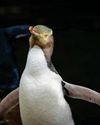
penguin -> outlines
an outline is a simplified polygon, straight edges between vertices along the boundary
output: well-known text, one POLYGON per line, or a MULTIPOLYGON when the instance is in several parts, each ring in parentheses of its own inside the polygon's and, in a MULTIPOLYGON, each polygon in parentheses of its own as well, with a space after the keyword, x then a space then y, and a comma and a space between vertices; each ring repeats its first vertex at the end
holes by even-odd
MULTIPOLYGON (((54 42, 53 37, 53 33, 52 29, 42 25, 38 25, 34 27, 31 26, 29 29, 31 34, 32 34, 29 40, 29 51, 27 60, 26 65, 21 78, 20 83, 20 87, 15 90, 9 94, 1 101, 0 106, 0 117, 9 115, 9 112, 15 115, 14 119, 11 116, 10 120, 16 120, 16 116, 18 116, 20 123, 18 122, 16 125, 27 124, 32 125, 30 124, 39 125, 46 125, 44 124, 53 125, 74 125, 74 122, 72 116, 71 110, 69 105, 65 99, 63 94, 67 93, 67 96, 78 99, 80 99, 94 103, 95 103, 100 106, 100 94, 88 88, 68 83, 63 80, 55 68, 52 63, 51 57, 53 52, 53 48, 54 42), (19 110, 19 106, 20 108, 20 112, 18 112, 19 110), (30 63, 32 65, 27 65, 30 63), (32 116, 32 112, 34 113, 32 116), (21 113, 21 117, 20 119, 20 115, 21 113), (17 109, 17 114, 16 112, 17 109)), ((9 119, 9 116, 4 118, 9 119)))
MULTIPOLYGON (((31 39, 30 46, 31 44, 30 49, 28 53, 26 65, 21 77, 20 81, 19 92, 19 100, 21 116, 22 121, 23 125, 67 125, 74 125, 74 122, 72 116, 71 110, 68 103, 67 102, 64 97, 61 83, 62 79, 59 75, 52 71, 48 66, 45 56, 41 47, 37 46, 38 45, 32 46, 32 43, 31 45, 32 40, 31 39)), ((39 26, 34 27, 32 31, 36 32, 36 35, 39 36, 40 40, 38 41, 41 41, 42 45, 46 44, 45 41, 47 41, 52 34, 51 29, 39 25, 39 26), (44 31, 39 30, 42 29, 45 31, 49 32, 51 33, 46 34, 40 33, 44 31), (46 37, 46 39, 42 41, 42 40, 45 35, 46 37), (37 27, 41 28, 37 31, 36 29, 38 29, 37 27)))

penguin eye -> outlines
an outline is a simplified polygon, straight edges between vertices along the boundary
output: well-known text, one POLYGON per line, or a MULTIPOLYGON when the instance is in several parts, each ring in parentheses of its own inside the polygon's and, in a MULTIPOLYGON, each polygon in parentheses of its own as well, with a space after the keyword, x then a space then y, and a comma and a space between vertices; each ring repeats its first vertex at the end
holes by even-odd
POLYGON ((45 37, 48 37, 48 34, 44 34, 45 37))

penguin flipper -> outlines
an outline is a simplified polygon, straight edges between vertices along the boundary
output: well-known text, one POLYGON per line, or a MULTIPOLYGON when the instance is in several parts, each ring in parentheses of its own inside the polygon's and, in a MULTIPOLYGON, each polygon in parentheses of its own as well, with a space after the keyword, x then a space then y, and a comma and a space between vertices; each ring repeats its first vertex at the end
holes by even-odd
POLYGON ((2 120, 6 123, 10 125, 14 125, 12 124, 17 125, 22 125, 21 120, 20 114, 19 103, 19 88, 18 88, 14 90, 7 95, 0 103, 0 121, 2 121, 2 120))
POLYGON ((62 81, 62 85, 64 89, 67 93, 68 97, 70 97, 83 100, 93 103, 98 104, 96 105, 100 105, 100 93, 97 92, 93 90, 86 87, 81 86, 68 83, 64 81, 62 81))

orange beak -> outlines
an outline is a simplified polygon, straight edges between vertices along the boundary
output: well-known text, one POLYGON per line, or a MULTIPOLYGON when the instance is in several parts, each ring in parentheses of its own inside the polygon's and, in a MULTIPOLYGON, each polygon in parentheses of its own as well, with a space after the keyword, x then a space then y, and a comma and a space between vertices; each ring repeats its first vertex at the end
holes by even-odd
POLYGON ((30 33, 36 36, 40 35, 39 34, 39 33, 35 31, 33 26, 30 26, 29 29, 30 33))

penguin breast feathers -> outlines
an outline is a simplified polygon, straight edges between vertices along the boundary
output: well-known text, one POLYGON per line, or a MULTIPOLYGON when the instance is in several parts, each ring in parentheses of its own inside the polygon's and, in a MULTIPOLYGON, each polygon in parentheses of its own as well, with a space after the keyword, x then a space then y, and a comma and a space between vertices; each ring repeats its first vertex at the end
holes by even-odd
POLYGON ((28 56, 25 68, 20 81, 20 89, 19 94, 20 108, 23 125, 60 125, 74 125, 71 115, 71 111, 69 106, 67 102, 65 100, 63 94, 61 83, 61 77, 55 73, 50 70, 47 65, 46 59, 43 52, 41 48, 37 46, 34 46, 33 48, 29 50, 28 56), (71 124, 68 123, 72 122, 71 123, 71 124))
POLYGON ((48 68, 47 64, 46 59, 43 52, 41 48, 37 46, 34 46, 34 47, 30 49, 28 55, 25 69, 26 70, 29 72, 31 73, 29 74, 34 74, 35 76, 35 74, 39 75, 41 72, 41 75, 44 71, 45 69, 45 72, 48 68))

